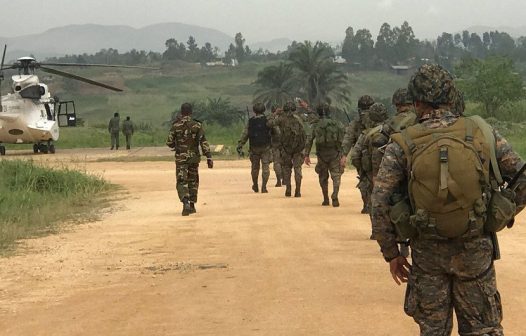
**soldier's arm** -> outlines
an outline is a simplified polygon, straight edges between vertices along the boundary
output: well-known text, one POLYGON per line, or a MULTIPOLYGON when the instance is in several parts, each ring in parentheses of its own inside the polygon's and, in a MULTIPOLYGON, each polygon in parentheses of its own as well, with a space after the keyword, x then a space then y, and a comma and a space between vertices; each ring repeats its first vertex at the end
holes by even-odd
MULTIPOLYGON (((307 137, 306 145, 304 151, 304 156, 307 157, 309 156, 312 149, 312 147, 314 143, 315 137, 314 132, 315 134, 314 129, 312 131, 307 137)), ((315 125, 314 127, 316 127, 315 125)))
POLYGON ((385 259, 388 260, 395 258, 399 255, 395 229, 390 220, 389 213, 389 201, 391 196, 399 187, 402 183, 406 183, 406 177, 405 173, 406 167, 406 160, 404 156, 403 151, 399 145, 395 143, 391 143, 387 147, 376 178, 371 198, 372 202, 371 216, 372 220, 373 234, 377 240, 385 259))
POLYGON ((239 140, 238 141, 238 147, 242 147, 248 140, 248 123, 247 125, 244 129, 242 134, 239 140))
POLYGON ((352 147, 350 155, 351 155, 351 162, 352 164, 357 170, 360 174, 361 168, 361 166, 362 152, 365 139, 365 135, 363 134, 362 133, 356 142, 356 144, 352 147))
MULTIPOLYGON (((496 131, 494 131, 496 142, 496 154, 497 160, 502 176, 511 179, 521 168, 524 164, 524 162, 516 152, 512 148, 511 144, 496 131)), ((519 183, 516 189, 516 196, 515 201, 517 205, 517 213, 523 210, 526 205, 526 173, 519 178, 519 183)))
POLYGON ((201 124, 198 135, 198 139, 203 155, 210 159, 211 157, 211 151, 210 146, 206 138, 204 130, 201 124))
POLYGON ((348 156, 352 148, 354 143, 352 142, 354 137, 352 134, 354 132, 354 128, 353 126, 354 122, 353 120, 346 128, 342 143, 342 147, 341 151, 343 156, 348 156))
POLYGON ((172 126, 166 141, 166 145, 171 148, 175 148, 176 144, 176 141, 175 130, 174 126, 172 126))

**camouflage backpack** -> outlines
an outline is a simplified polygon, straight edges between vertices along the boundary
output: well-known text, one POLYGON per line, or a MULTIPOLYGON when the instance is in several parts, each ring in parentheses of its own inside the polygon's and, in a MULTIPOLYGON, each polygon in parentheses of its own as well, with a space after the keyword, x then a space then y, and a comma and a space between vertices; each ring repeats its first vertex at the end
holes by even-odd
POLYGON ((289 115, 291 116, 286 116, 284 122, 279 125, 280 129, 280 138, 283 149, 288 153, 296 153, 300 152, 304 149, 306 142, 306 137, 302 122, 295 115, 289 115))
POLYGON ((421 237, 439 237, 456 238, 465 234, 478 236, 482 232, 487 211, 485 195, 491 188, 490 181, 490 163, 494 155, 494 142, 488 141, 487 126, 483 121, 460 117, 453 125, 445 128, 429 129, 420 124, 408 128, 390 137, 401 146, 407 158, 409 176, 408 191, 413 214, 410 218, 410 225, 421 237))
POLYGON ((335 120, 328 118, 321 118, 318 122, 314 128, 314 134, 317 148, 335 148, 339 149, 342 143, 344 135, 344 129, 341 123, 335 120))

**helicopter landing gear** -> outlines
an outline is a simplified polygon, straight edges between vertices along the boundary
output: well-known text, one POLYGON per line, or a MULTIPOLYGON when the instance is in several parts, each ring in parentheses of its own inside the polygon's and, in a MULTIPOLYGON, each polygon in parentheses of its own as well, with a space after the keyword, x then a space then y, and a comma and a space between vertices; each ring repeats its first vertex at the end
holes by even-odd
POLYGON ((37 144, 33 144, 33 153, 36 154, 39 152, 39 145, 37 144))
POLYGON ((6 154, 6 150, 4 146, 2 145, 0 145, 0 155, 3 156, 6 154))
POLYGON ((47 148, 48 146, 49 153, 54 154, 55 154, 55 147, 51 140, 49 140, 48 143, 47 148))
POLYGON ((49 153, 54 154, 55 152, 55 148, 54 144, 50 141, 48 141, 47 144, 42 143, 34 144, 33 147, 33 151, 35 154, 41 152, 39 153, 47 154, 49 153))

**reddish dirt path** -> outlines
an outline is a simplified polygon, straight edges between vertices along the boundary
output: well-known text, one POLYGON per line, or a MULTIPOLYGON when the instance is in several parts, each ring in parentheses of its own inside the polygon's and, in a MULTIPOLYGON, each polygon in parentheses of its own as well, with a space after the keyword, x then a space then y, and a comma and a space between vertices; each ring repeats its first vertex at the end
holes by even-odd
MULTIPOLYGON (((112 182, 123 186, 128 192, 101 221, 72 227, 57 235, 26 241, 17 256, 0 259, 0 335, 15 335, 415 335, 419 333, 411 319, 404 315, 402 308, 404 288, 395 286, 375 242, 369 241, 370 225, 367 217, 359 214, 360 205, 353 172, 344 174, 340 209, 321 207, 320 191, 313 167, 304 169, 305 180, 301 199, 285 199, 281 188, 270 187, 270 194, 255 194, 250 189, 248 161, 217 161, 214 170, 201 169, 201 187, 197 215, 182 218, 174 187, 174 164, 170 162, 92 162, 93 157, 132 155, 125 152, 113 153, 91 150, 83 150, 36 158, 66 163, 103 176, 112 182)), ((526 307, 525 261, 526 253, 522 243, 526 237, 525 217, 520 215, 514 229, 500 234, 503 260, 497 262, 498 281, 504 303, 506 335, 523 335, 522 317, 526 307)))

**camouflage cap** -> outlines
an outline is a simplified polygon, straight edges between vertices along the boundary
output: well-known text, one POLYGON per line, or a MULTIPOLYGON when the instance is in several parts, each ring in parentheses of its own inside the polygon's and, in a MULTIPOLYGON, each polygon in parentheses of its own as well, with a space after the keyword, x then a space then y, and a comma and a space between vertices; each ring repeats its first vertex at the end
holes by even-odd
POLYGON ((423 64, 410 79, 408 87, 408 91, 414 101, 419 101, 428 103, 433 105, 448 104, 453 103, 452 90, 454 86, 452 75, 445 69, 439 65, 435 64, 423 64))
POLYGON ((327 103, 321 103, 316 106, 316 112, 320 115, 328 115, 330 112, 330 105, 327 103))
POLYGON ((358 108, 363 110, 367 109, 376 102, 374 100, 371 96, 367 95, 364 95, 360 97, 358 101, 358 108))
POLYGON ((291 101, 288 101, 284 104, 283 109, 285 112, 294 111, 296 110, 296 105, 295 103, 291 101))
POLYGON ((256 113, 261 114, 259 113, 264 113, 266 109, 265 105, 262 103, 258 102, 253 105, 253 111, 256 113))
POLYGON ((394 93, 392 97, 392 104, 396 106, 397 105, 401 105, 410 104, 414 103, 412 98, 409 94, 407 88, 398 88, 394 93))
POLYGON ((388 117, 388 112, 384 104, 380 103, 374 103, 369 109, 369 118, 372 122, 377 123, 381 122, 387 119, 388 117))

